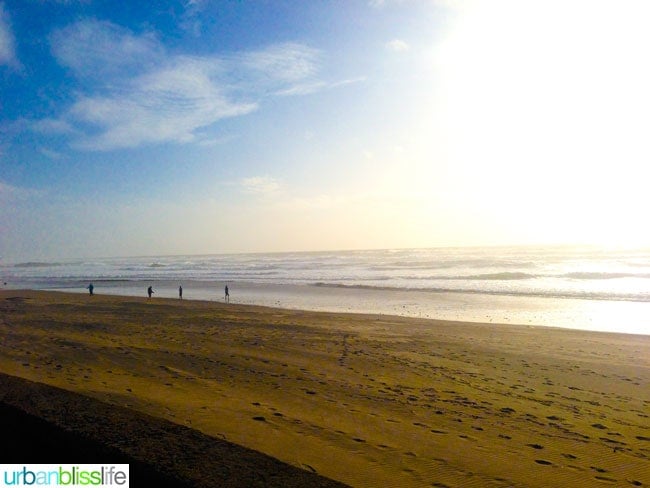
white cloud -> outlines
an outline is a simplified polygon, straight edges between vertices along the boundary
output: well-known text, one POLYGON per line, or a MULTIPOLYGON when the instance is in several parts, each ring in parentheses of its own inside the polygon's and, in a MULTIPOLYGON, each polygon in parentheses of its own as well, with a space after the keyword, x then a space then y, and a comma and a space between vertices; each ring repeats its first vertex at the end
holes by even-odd
POLYGON ((203 25, 201 18, 201 14, 207 3, 207 0, 186 0, 183 6, 185 10, 183 13, 180 25, 185 31, 192 33, 195 37, 199 37, 202 33, 203 25))
POLYGON ((267 176, 256 176, 242 179, 240 183, 241 187, 246 193, 261 194, 273 194, 280 190, 281 186, 279 182, 275 179, 267 176))
POLYGON ((352 84, 361 83, 367 81, 367 77, 363 76, 358 77, 354 78, 340 80, 335 82, 329 83, 328 87, 333 88, 350 85, 352 84))
POLYGON ((40 148, 39 152, 43 155, 49 159, 56 160, 62 159, 63 155, 57 151, 46 148, 42 147, 44 148, 40 148))
POLYGON ((386 44, 387 49, 394 52, 404 52, 409 51, 410 47, 408 43, 400 39, 393 39, 386 44))
POLYGON ((435 6, 440 6, 455 9, 463 9, 466 5, 474 3, 482 0, 369 0, 368 5, 373 8, 380 9, 385 8, 392 5, 397 6, 422 3, 427 4, 431 4, 435 6))
MULTIPOLYGON (((93 89, 80 94, 68 110, 58 119, 45 119, 33 125, 36 131, 62 133, 70 127, 69 133, 78 132, 71 142, 74 147, 89 150, 107 150, 140 146, 146 144, 169 142, 183 143, 204 141, 198 131, 225 118, 244 115, 258 109, 260 100, 270 96, 304 95, 325 88, 327 84, 316 79, 319 66, 319 51, 301 44, 287 43, 269 46, 261 50, 218 56, 186 56, 169 54, 153 33, 138 34, 108 22, 87 20, 78 22, 54 33, 51 37, 52 51, 59 62, 83 81, 91 81, 95 84, 93 89)), ((196 7, 196 2, 189 2, 186 7, 196 7)))
POLYGON ((67 122, 62 120, 47 118, 33 122, 31 125, 32 130, 45 134, 70 134, 75 132, 74 128, 67 122))
POLYGON ((16 57, 15 50, 15 42, 13 33, 11 28, 9 16, 5 11, 3 3, 0 3, 0 65, 6 65, 16 67, 20 66, 16 57))
POLYGON ((103 79, 108 76, 116 76, 127 73, 140 72, 160 61, 164 56, 164 50, 153 33, 146 33, 138 36, 121 27, 106 21, 84 20, 56 31, 50 37, 52 52, 60 64, 73 70, 76 75, 82 77, 90 77, 94 79, 103 79))
POLYGON ((300 84, 295 84, 287 88, 278 90, 273 94, 280 96, 285 96, 306 95, 317 92, 328 86, 327 83, 320 81, 311 82, 300 84))
POLYGON ((304 45, 295 43, 282 43, 284 44, 274 45, 265 49, 245 54, 242 59, 244 65, 254 70, 259 71, 261 75, 270 77, 272 80, 290 82, 301 81, 315 75, 317 68, 319 55, 319 51, 304 45))
POLYGON ((238 103, 230 100, 211 77, 216 67, 215 63, 201 59, 187 58, 176 58, 170 64, 136 78, 123 91, 107 96, 85 97, 78 100, 69 111, 70 119, 91 125, 100 131, 97 135, 90 135, 78 140, 75 145, 83 149, 104 150, 126 147, 133 147, 143 144, 169 141, 188 142, 195 140, 195 131, 224 118, 246 114, 256 109, 257 105, 253 103, 238 103))

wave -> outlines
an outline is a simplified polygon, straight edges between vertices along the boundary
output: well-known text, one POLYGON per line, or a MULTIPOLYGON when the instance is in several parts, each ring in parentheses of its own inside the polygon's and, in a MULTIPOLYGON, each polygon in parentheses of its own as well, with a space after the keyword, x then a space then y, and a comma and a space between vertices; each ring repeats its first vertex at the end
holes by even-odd
POLYGON ((564 274, 534 274, 522 272, 502 272, 498 273, 491 273, 471 275, 445 276, 431 276, 430 279, 447 280, 521 280, 543 278, 564 278, 580 280, 597 280, 618 279, 631 278, 650 279, 650 273, 636 273, 614 272, 572 272, 564 274))
POLYGON ((499 273, 490 273, 465 276, 451 277, 447 279, 470 280, 517 280, 532 279, 537 278, 541 275, 537 275, 521 272, 503 272, 499 273))
POLYGON ((93 281, 120 282, 163 280, 237 281, 267 285, 289 285, 396 290, 400 291, 449 292, 490 295, 510 295, 611 300, 650 301, 650 251, 636 254, 622 253, 588 254, 547 249, 542 252, 489 249, 459 250, 431 250, 227 255, 177 256, 146 256, 122 258, 101 258, 59 262, 29 261, 0 268, 14 282, 20 281, 43 284, 93 281), (635 265, 629 265, 631 256, 635 265))
POLYGON ((631 278, 635 278, 650 279, 650 273, 617 273, 609 272, 572 272, 561 276, 572 279, 591 280, 612 279, 631 278))
POLYGON ((308 284, 311 286, 329 288, 360 290, 393 291, 410 292, 439 293, 459 293, 477 295, 514 296, 546 298, 575 299, 611 301, 650 302, 650 293, 616 293, 594 292, 578 290, 515 290, 511 289, 505 290, 496 290, 442 287, 412 287, 408 288, 391 286, 316 282, 308 284))
POLYGON ((468 275, 430 275, 425 277, 416 275, 378 276, 367 277, 371 280, 397 279, 396 278, 412 281, 428 280, 451 281, 498 281, 521 280, 530 280, 547 278, 556 279, 595 280, 620 279, 629 278, 646 279, 650 279, 650 273, 601 272, 574 272, 563 274, 536 274, 521 272, 498 272, 494 273, 488 273, 468 275))
POLYGON ((50 267, 63 266, 66 264, 64 263, 59 263, 39 262, 26 262, 22 263, 18 263, 12 266, 15 268, 37 268, 50 267))

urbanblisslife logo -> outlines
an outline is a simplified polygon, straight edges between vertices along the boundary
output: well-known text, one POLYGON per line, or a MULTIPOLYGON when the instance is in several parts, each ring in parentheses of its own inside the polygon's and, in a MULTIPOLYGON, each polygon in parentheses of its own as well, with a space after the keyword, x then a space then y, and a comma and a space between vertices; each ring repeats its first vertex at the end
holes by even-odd
POLYGON ((83 486, 125 488, 129 488, 129 464, 102 465, 92 464, 83 464, 79 465, 69 464, 1 464, 0 469, 0 487, 6 486, 17 487, 78 487, 83 486))

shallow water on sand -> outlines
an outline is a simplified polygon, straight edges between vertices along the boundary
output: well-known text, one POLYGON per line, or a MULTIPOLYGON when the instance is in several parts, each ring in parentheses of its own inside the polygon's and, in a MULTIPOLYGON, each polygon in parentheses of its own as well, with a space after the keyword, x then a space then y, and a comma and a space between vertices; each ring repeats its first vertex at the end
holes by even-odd
MULTIPOLYGON (((305 285, 280 285, 241 283, 228 283, 231 303, 268 306, 281 308, 350 313, 365 313, 472 322, 517 324, 529 326, 546 326, 634 334, 650 334, 650 303, 643 302, 478 294, 468 293, 378 289, 355 289, 320 287, 305 285)), ((132 281, 95 284, 94 293, 99 294, 138 296, 145 297, 147 288, 152 283, 154 287, 154 297, 178 298, 178 282, 166 281, 132 281)), ((224 301, 223 283, 213 282, 183 282, 183 300, 224 301)), ((76 288, 56 288, 61 291, 88 293, 81 284, 76 288)))

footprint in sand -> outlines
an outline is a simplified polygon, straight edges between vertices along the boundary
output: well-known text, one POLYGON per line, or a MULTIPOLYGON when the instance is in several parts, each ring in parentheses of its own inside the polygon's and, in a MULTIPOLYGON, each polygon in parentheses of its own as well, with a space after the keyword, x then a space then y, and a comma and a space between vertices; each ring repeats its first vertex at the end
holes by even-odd
POLYGON ((538 444, 527 444, 527 446, 537 450, 540 450, 544 448, 542 445, 538 444))
POLYGON ((554 464, 550 462, 545 460, 540 459, 536 459, 538 460, 535 460, 535 463, 542 465, 551 465, 554 464))
POLYGON ((463 439, 473 441, 477 441, 477 439, 473 437, 469 436, 465 434, 460 434, 459 437, 463 439))
POLYGON ((616 479, 611 478, 603 476, 595 476, 595 479, 599 481, 608 483, 612 484, 617 483, 618 480, 616 479))

